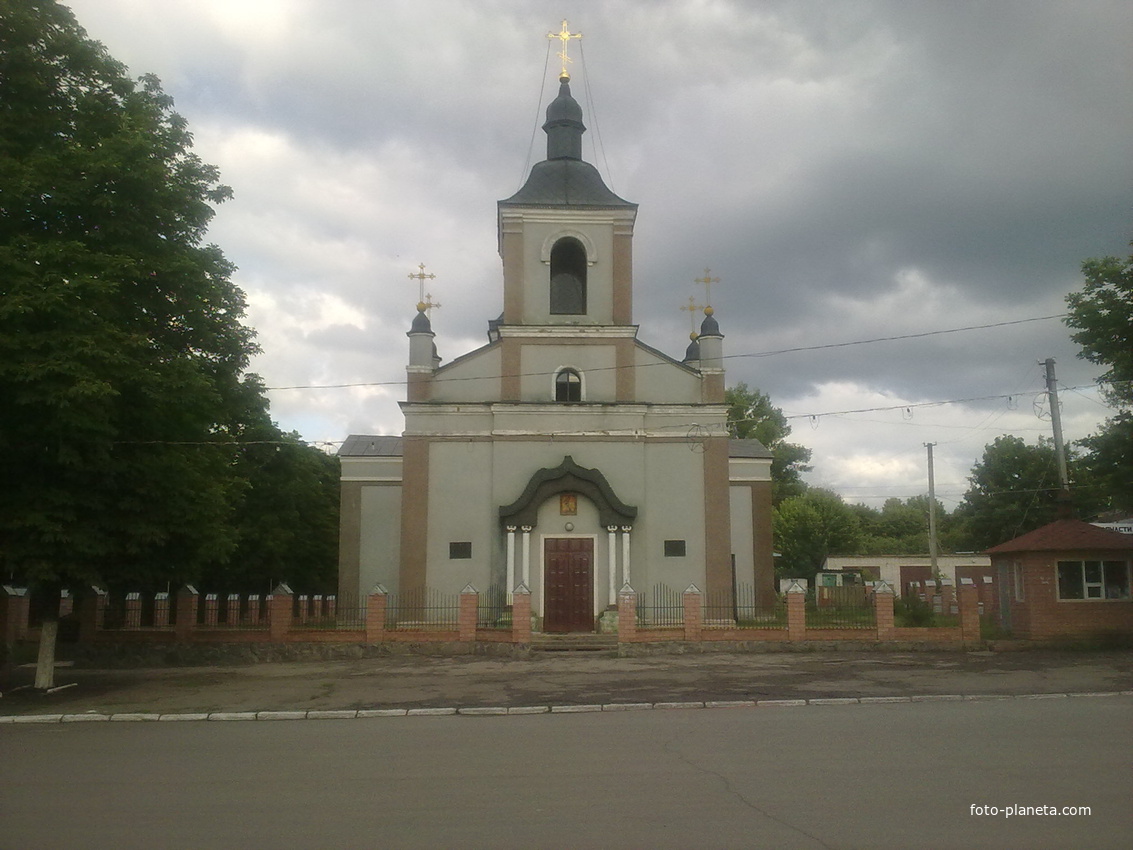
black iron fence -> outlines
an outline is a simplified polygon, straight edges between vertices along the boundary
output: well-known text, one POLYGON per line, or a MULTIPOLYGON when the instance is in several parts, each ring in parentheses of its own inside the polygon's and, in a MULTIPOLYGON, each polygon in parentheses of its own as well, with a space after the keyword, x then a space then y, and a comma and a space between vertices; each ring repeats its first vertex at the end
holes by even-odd
POLYGON ((833 628, 842 629, 876 629, 876 616, 873 596, 869 588, 863 585, 841 587, 825 587, 813 588, 808 591, 806 599, 806 627, 813 629, 833 628))
POLYGON ((682 627, 684 622, 683 597, 682 593, 662 583, 655 583, 649 592, 637 592, 636 597, 636 620, 638 627, 682 627))
POLYGON ((479 594, 478 603, 477 627, 484 629, 510 629, 512 625, 512 612, 508 595, 503 585, 494 584, 489 586, 486 592, 479 594))
POLYGON ((389 594, 386 613, 386 628, 393 630, 417 630, 454 629, 458 628, 460 593, 445 593, 428 588, 389 594))

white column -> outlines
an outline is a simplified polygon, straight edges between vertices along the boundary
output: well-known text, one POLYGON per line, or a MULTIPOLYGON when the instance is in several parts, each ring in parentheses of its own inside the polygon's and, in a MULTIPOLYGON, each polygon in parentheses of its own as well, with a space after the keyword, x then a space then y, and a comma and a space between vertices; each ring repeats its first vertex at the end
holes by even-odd
POLYGON ((507 601, 510 603, 512 598, 512 594, 515 584, 515 540, 516 526, 506 526, 507 533, 506 544, 506 585, 505 589, 507 601))
POLYGON ((607 526, 608 538, 608 587, 609 595, 608 604, 612 606, 617 604, 617 590, 616 577, 617 555, 617 526, 607 526))
POLYGON ((530 539, 532 526, 525 526, 522 526, 522 579, 525 586, 531 589, 530 568, 531 557, 530 548, 530 539))
POLYGON ((630 561, 630 539, 629 535, 632 529, 632 526, 621 526, 622 538, 622 562, 623 584, 628 584, 631 582, 630 561))

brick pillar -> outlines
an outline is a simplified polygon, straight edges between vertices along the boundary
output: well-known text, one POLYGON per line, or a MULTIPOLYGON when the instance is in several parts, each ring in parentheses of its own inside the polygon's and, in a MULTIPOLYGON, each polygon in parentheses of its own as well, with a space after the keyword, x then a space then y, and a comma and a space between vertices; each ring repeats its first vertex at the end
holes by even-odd
POLYGON ((959 588, 959 612, 962 637, 965 642, 976 642, 980 640, 979 598, 977 589, 973 586, 964 585, 959 588))
POLYGON ((945 616, 950 616, 952 612, 955 593, 955 588, 950 582, 942 581, 940 590, 941 596, 941 613, 945 616))
POLYGON ((100 621, 101 607, 100 603, 103 597, 92 587, 79 601, 79 640, 84 643, 91 642, 95 640, 100 621))
POLYGON ((636 638, 636 594, 629 585, 625 583, 617 596, 618 622, 618 642, 634 642, 636 638))
POLYGON ((793 641, 806 640, 806 614, 805 610, 806 592, 800 584, 792 584, 786 594, 787 602, 788 640, 793 641))
POLYGON ((169 626, 169 596, 168 592, 160 592, 155 594, 153 624, 155 628, 164 628, 169 626))
POLYGON ((186 585, 177 592, 176 599, 176 614, 175 633, 177 641, 186 641, 190 639, 193 631, 196 627, 197 613, 199 595, 194 586, 186 585))
POLYGON ((702 613, 703 609, 702 596, 699 589, 694 585, 690 585, 684 592, 682 596, 683 612, 684 640, 689 641, 700 641, 703 623, 702 613))
POLYGON ((516 644, 529 644, 531 640, 531 595, 526 586, 522 584, 513 591, 512 598, 512 642, 516 644))
POLYGON ((7 646, 12 645, 26 634, 28 626, 29 608, 29 596, 26 588, 9 586, 5 585, 3 589, 3 597, 0 601, 4 608, 0 612, 0 640, 7 646))
POLYGON ((875 588, 873 596, 875 611, 876 634, 879 641, 885 641, 893 639, 894 621, 894 592, 888 584, 883 582, 875 588))
POLYGON ((459 641, 475 641, 478 616, 478 592, 470 583, 461 592, 460 597, 458 619, 459 641))
POLYGON ((125 604, 125 628, 130 629, 138 629, 141 625, 141 604, 140 593, 136 592, 127 593, 125 604))
POLYGON ((248 596, 247 603, 247 621, 250 626, 257 626, 260 624, 261 614, 260 594, 253 594, 248 596))
POLYGON ((240 624, 240 601, 239 594, 228 594, 226 601, 226 624, 231 627, 240 624))
POLYGON ((269 640, 273 643, 281 643, 285 641, 292 624, 292 617, 293 595, 291 588, 285 583, 280 583, 273 591, 269 601, 268 611, 269 623, 269 640))
POLYGON ((205 625, 215 627, 218 622, 218 596, 214 593, 210 593, 205 595, 205 625))
POLYGON ((384 636, 388 595, 385 588, 378 584, 372 590, 367 598, 365 627, 366 635, 366 642, 371 644, 381 642, 384 636))

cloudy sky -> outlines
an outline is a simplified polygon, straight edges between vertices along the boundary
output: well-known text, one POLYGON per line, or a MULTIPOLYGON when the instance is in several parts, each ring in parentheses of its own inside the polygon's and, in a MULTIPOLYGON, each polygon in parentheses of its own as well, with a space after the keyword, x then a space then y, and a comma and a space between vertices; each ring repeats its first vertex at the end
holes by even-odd
POLYGON ((1056 358, 1067 440, 1084 437, 1108 414, 1091 385, 1100 370, 1080 360, 1059 319, 1025 320, 1061 314, 1085 257, 1128 254, 1133 204, 1132 15, 1127 0, 937 2, 850 0, 621 0, 549 3, 531 0, 71 0, 78 21, 136 74, 156 72, 195 134, 197 153, 220 168, 236 197, 220 208, 210 235, 234 263, 263 352, 254 365, 271 390, 272 416, 310 441, 340 442, 349 433, 400 433, 407 331, 419 292, 407 275, 426 263, 440 354, 446 361, 485 342, 486 321, 503 307, 495 202, 512 194, 546 147, 539 125, 559 67, 547 36, 565 16, 584 40, 571 44, 573 91, 587 113, 585 154, 619 195, 640 204, 635 239, 635 316, 642 340, 679 358, 687 342, 689 316, 681 312, 705 267, 722 279, 712 297, 725 338, 729 382, 760 387, 792 418, 793 439, 814 450, 812 481, 867 504, 927 492, 925 442, 935 442, 937 491, 945 507, 954 507, 985 444, 1004 432, 1034 440, 1051 432, 1039 359, 1056 358), (1009 322, 998 327, 826 349, 817 346, 1009 322), (370 384, 353 388, 282 389, 331 384, 370 384))

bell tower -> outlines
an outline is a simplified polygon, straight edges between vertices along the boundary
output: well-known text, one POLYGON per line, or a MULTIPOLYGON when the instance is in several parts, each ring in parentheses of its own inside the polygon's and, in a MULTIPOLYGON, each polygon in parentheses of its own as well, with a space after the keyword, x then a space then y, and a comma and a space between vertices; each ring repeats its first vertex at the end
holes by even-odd
POLYGON ((535 164, 522 188, 510 198, 498 202, 499 245, 504 271, 504 305, 503 326, 632 326, 632 234, 638 206, 617 196, 605 184, 596 168, 582 159, 582 136, 586 131, 580 106, 571 93, 565 56, 557 96, 547 108, 543 129, 547 136, 546 159, 535 164))

